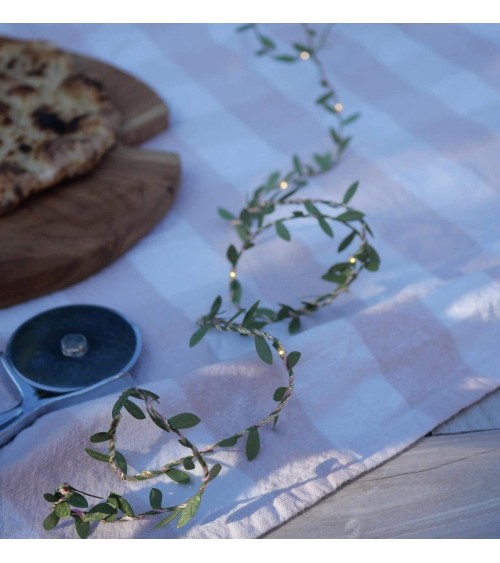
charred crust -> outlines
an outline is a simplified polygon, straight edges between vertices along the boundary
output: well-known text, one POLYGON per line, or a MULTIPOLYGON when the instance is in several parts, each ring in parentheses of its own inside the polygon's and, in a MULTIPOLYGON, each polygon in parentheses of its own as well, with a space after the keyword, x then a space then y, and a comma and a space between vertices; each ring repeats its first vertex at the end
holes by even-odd
POLYGON ((32 151, 32 149, 31 145, 23 142, 18 145, 20 151, 26 154, 32 151))
POLYGON ((67 80, 72 81, 79 82, 83 84, 88 87, 92 88, 100 92, 104 92, 104 85, 100 81, 82 73, 77 73, 73 75, 67 80))
POLYGON ((23 96, 30 95, 36 92, 35 88, 27 84, 19 84, 9 89, 7 93, 12 96, 23 96))
POLYGON ((42 77, 45 73, 46 68, 47 70, 47 63, 42 63, 37 67, 28 72, 27 75, 33 77, 42 77))
POLYGON ((77 116, 68 121, 66 121, 60 117, 57 113, 47 106, 41 106, 32 113, 32 119, 35 126, 44 131, 51 131, 59 135, 63 135, 76 132, 79 128, 81 120, 87 116, 85 115, 77 116))
POLYGON ((0 163, 0 174, 5 174, 20 175, 25 174, 26 170, 18 164, 13 162, 5 161, 0 163))
POLYGON ((0 102, 0 125, 2 125, 7 126, 12 124, 12 120, 9 114, 10 110, 10 106, 6 103, 0 102))

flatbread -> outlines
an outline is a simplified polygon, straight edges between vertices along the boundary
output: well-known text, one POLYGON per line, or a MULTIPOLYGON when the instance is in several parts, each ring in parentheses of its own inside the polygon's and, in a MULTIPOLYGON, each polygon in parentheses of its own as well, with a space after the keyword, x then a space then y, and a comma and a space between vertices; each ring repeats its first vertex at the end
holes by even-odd
POLYGON ((0 37, 0 215, 13 209, 28 197, 68 179, 93 169, 115 142, 116 134, 120 121, 119 114, 109 100, 101 83, 78 71, 73 57, 47 42, 39 41, 21 41, 0 37))

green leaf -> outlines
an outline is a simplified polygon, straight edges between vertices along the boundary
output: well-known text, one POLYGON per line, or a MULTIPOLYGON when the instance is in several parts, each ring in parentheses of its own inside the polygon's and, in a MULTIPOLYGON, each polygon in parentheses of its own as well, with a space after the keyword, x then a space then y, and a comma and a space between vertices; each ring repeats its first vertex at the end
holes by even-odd
POLYGON ((362 212, 354 210, 349 210, 345 212, 336 217, 336 220, 344 222, 354 221, 356 220, 360 220, 364 218, 364 214, 362 212))
POLYGON ((55 502, 60 499, 59 498, 59 497, 49 493, 45 493, 43 496, 44 499, 49 502, 55 502))
POLYGON ((331 168, 333 164, 332 154, 328 153, 323 154, 325 155, 314 154, 314 158, 316 162, 319 166, 321 171, 325 171, 331 168))
POLYGON ((300 359, 301 355, 301 353, 297 351, 292 351, 294 352, 290 352, 287 356, 287 361, 286 359, 288 369, 293 369, 300 359))
POLYGON ((284 395, 288 388, 286 387, 280 387, 276 389, 273 396, 273 400, 279 402, 283 399, 284 395))
POLYGON ((83 519, 79 516, 74 515, 76 516, 72 517, 74 518, 75 528, 78 535, 81 539, 85 539, 89 536, 90 530, 90 522, 82 520, 83 519))
POLYGON ((196 514, 198 510, 199 506, 201 502, 201 493, 197 493, 197 494, 187 501, 185 508, 183 509, 178 521, 177 528, 181 527, 188 523, 196 514))
POLYGON ((342 273, 338 273, 328 272, 322 276, 320 278, 328 282, 334 283, 341 284, 345 283, 346 280, 348 275, 346 272, 342 273))
POLYGON ((347 117, 342 120, 342 125, 345 126, 350 124, 356 121, 361 115, 360 113, 354 113, 347 117))
POLYGON ((332 229, 328 222, 322 217, 318 217, 318 222, 321 228, 329 237, 333 238, 334 234, 332 229))
POLYGON ((339 150, 341 154, 347 147, 351 140, 351 139, 350 135, 349 137, 343 138, 340 144, 339 145, 339 150))
POLYGON ((185 429, 193 427, 197 425, 201 421, 199 417, 191 413, 182 413, 172 417, 168 419, 169 424, 175 429, 185 429))
POLYGON ((316 217, 320 217, 321 216, 321 212, 320 211, 311 201, 307 200, 304 202, 304 206, 308 212, 312 215, 316 217))
POLYGON ((78 508, 87 508, 88 506, 88 502, 83 495, 80 494, 76 492, 71 493, 67 498, 69 504, 78 508))
POLYGON ((162 491, 156 488, 152 488, 149 495, 149 500, 150 504, 153 509, 159 509, 161 508, 162 500, 162 491))
POLYGON ((237 250, 234 245, 231 244, 228 248, 227 251, 226 255, 230 263, 234 266, 235 266, 239 258, 237 250))
POLYGON ((192 458, 188 457, 187 457, 183 459, 183 467, 187 470, 191 470, 195 469, 195 464, 192 458))
POLYGON ((274 57, 274 59, 281 62, 290 63, 297 62, 298 60, 298 58, 294 56, 284 54, 286 55, 278 55, 274 57))
POLYGON ((223 208, 218 208, 218 210, 217 210, 220 217, 226 220, 234 220, 235 218, 233 214, 227 210, 223 208))
POLYGON ((272 352, 265 338, 261 336, 255 336, 255 344, 256 350, 261 360, 267 364, 272 365, 273 361, 272 352))
POLYGON ((299 157, 296 155, 294 155, 292 161, 293 159, 293 163, 295 171, 301 176, 302 176, 302 166, 299 157))
POLYGON ((233 279, 230 284, 231 295, 231 299, 234 304, 236 304, 240 303, 241 299, 242 291, 242 287, 239 281, 235 279, 233 279))
POLYGON ((43 524, 43 528, 47 531, 48 531, 56 527, 59 522, 60 519, 55 512, 52 512, 44 519, 43 524))
MULTIPOLYGON (((343 141, 343 139, 332 126, 329 130, 332 139, 336 145, 340 145, 343 141)), ((334 113, 337 113, 334 111, 333 109, 334 113)))
POLYGON ((178 516, 181 511, 181 509, 177 509, 170 513, 170 514, 155 525, 155 529, 158 529, 168 524, 172 521, 178 516))
POLYGON ((85 448, 85 450, 90 457, 99 461, 105 462, 109 462, 109 455, 104 454, 91 449, 85 448))
POLYGON ((285 318, 293 316, 295 314, 295 310, 289 306, 288 305, 280 304, 281 306, 280 310, 278 311, 277 318, 278 321, 282 320, 285 318))
POLYGON ((108 517, 116 512, 116 508, 107 503, 101 503, 94 506, 91 510, 87 512, 86 517, 87 521, 97 521, 102 520, 108 517))
POLYGON ((246 242, 250 234, 249 230, 245 226, 240 224, 236 226, 236 230, 238 234, 238 235, 243 242, 246 242))
POLYGON ((378 271, 380 264, 380 258, 378 254, 374 248, 370 244, 365 244, 364 247, 363 252, 360 258, 364 263, 366 268, 370 271, 378 271))
POLYGON ((255 314, 256 313, 260 303, 260 301, 257 301, 249 308, 244 317, 242 323, 243 326, 246 327, 248 323, 252 321, 255 314))
POLYGON ((316 99, 315 103, 319 105, 321 105, 328 101, 334 94, 331 90, 325 94, 316 99))
POLYGON ((277 183, 280 178, 281 174, 279 171, 276 171, 271 174, 268 178, 265 187, 266 191, 268 191, 275 187, 277 183))
POLYGON ((276 415, 275 417, 274 415, 272 430, 274 430, 276 426, 278 421, 279 415, 276 415))
POLYGON ((165 431, 170 432, 170 429, 161 415, 151 408, 148 410, 151 420, 160 428, 165 431))
POLYGON ((302 303, 305 307, 305 309, 309 312, 313 312, 317 310, 318 310, 319 306, 317 304, 304 301, 302 301, 302 303))
POLYGON ((344 238, 341 242, 338 247, 338 252, 341 252, 347 248, 351 243, 356 235, 356 231, 352 231, 351 233, 344 238))
POLYGON ((275 209, 275 205, 269 202, 267 203, 266 203, 264 208, 263 211, 265 215, 274 213, 275 209))
POLYGON ((210 325, 207 324, 199 328, 191 337, 189 342, 189 346, 192 348, 200 342, 210 329, 210 325))
POLYGON ((211 481, 217 477, 220 472, 222 468, 221 464, 217 463, 210 468, 208 481, 211 481))
POLYGON ((55 514, 60 518, 66 518, 70 517, 71 512, 70 509, 68 502, 64 501, 55 505, 54 510, 55 514))
POLYGON ((286 241, 290 241, 291 240, 291 236, 289 231, 284 225, 282 220, 275 222, 275 228, 277 233, 279 237, 286 241))
POLYGON ((252 461, 258 454, 260 449, 260 438, 258 430, 256 428, 252 428, 249 432, 247 437, 246 448, 246 456, 248 461, 252 461))
POLYGON ((252 219, 248 209, 244 208, 243 208, 240 213, 240 219, 246 226, 250 226, 252 221, 252 219))
POLYGON ((191 480, 189 475, 183 471, 182 471, 178 469, 172 468, 166 471, 166 475, 170 478, 175 482, 182 484, 186 484, 190 482, 190 480, 191 480))
POLYGON ((131 396, 138 399, 143 399, 143 395, 151 398, 156 401, 160 398, 159 397, 158 395, 150 391, 143 389, 130 389, 129 391, 131 396))
POLYGON ((259 308, 257 311, 257 315, 260 317, 264 317, 268 319, 270 323, 271 322, 275 322, 277 320, 276 315, 276 314, 272 309, 266 308, 259 308))
POLYGON ((121 409, 124 405, 130 393, 130 390, 126 389, 120 396, 113 407, 112 412, 112 417, 114 418, 120 413, 121 409))
POLYGON ((210 317, 214 317, 219 311, 222 304, 222 300, 221 296, 218 296, 214 301, 211 307, 209 314, 210 317))
POLYGON ((90 438, 90 442, 95 443, 103 442, 109 440, 110 436, 108 432, 100 432, 93 434, 90 438))
POLYGON ((313 50, 307 46, 306 46, 303 44, 298 43, 294 43, 293 46, 298 52, 306 52, 310 54, 312 54, 313 50))
POLYGON ((236 28, 236 32, 243 32, 248 30, 254 27, 256 25, 253 23, 246 23, 248 24, 244 24, 236 28))
POLYGON ((127 474, 127 463, 125 457, 119 451, 115 451, 115 462, 116 464, 125 475, 127 474))
POLYGON ((343 198, 342 203, 347 204, 352 198, 355 194, 357 190, 359 185, 359 181, 357 181, 352 184, 349 187, 346 191, 343 198))
POLYGON ((231 447, 235 445, 236 445, 237 441, 238 441, 239 437, 235 436, 222 440, 216 444, 219 446, 222 447, 231 447))
POLYGON ((135 418, 140 420, 146 418, 146 416, 140 407, 136 405, 136 404, 129 400, 125 401, 124 406, 128 413, 135 418))
POLYGON ((238 317, 242 315, 245 311, 244 309, 240 309, 228 320, 226 324, 230 324, 231 323, 238 317))
POLYGON ((301 322, 299 317, 294 317, 290 322, 288 328, 289 333, 291 334, 295 334, 299 332, 301 327, 301 322))
POLYGON ((133 510, 131 506, 125 498, 117 495, 118 506, 121 511, 126 515, 130 517, 134 517, 135 515, 133 510))
POLYGON ((266 50, 272 50, 276 48, 276 46, 273 40, 272 41, 269 37, 262 35, 264 34, 259 34, 258 37, 262 44, 266 50))

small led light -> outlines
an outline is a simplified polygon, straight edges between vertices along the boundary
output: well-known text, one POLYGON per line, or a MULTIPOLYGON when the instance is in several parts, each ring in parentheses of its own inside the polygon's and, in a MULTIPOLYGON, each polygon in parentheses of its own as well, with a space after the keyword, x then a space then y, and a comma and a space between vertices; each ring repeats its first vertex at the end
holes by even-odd
POLYGON ((349 261, 351 264, 355 264, 356 262, 356 258, 353 256, 351 256, 349 260, 349 261))
POLYGON ((288 185, 288 182, 287 182, 283 180, 280 184, 280 188, 283 190, 287 189, 288 185))
POLYGON ((338 113, 340 113, 343 109, 343 104, 339 102, 337 102, 334 106, 335 111, 338 113))
POLYGON ((235 270, 231 270, 229 274, 229 276, 231 279, 235 279, 236 278, 236 274, 235 270))
POLYGON ((279 356, 282 358, 286 355, 284 354, 286 354, 284 349, 283 348, 279 348, 278 351, 279 356))
POLYGON ((300 52, 300 55, 299 55, 302 60, 308 60, 310 58, 310 54, 306 51, 304 51, 300 52))

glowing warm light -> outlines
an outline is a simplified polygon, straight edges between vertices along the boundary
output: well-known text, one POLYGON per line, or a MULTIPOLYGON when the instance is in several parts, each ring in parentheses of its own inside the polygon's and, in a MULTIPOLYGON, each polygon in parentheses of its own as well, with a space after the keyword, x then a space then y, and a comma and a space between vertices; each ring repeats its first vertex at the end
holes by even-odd
POLYGON ((236 272, 233 270, 231 270, 229 274, 229 276, 231 279, 235 279, 236 277, 236 272))
POLYGON ((343 104, 339 102, 337 102, 334 106, 335 111, 339 113, 343 110, 343 104))
POLYGON ((303 60, 308 60, 310 58, 310 54, 306 51, 302 51, 300 54, 300 58, 303 60))
POLYGON ((283 348, 279 348, 278 352, 279 356, 283 358, 285 355, 285 350, 283 348))
POLYGON ((351 264, 355 264, 356 262, 356 258, 352 256, 353 257, 350 257, 349 261, 351 264))
POLYGON ((289 184, 285 181, 282 181, 280 184, 280 188, 283 190, 287 189, 288 185, 289 184))

